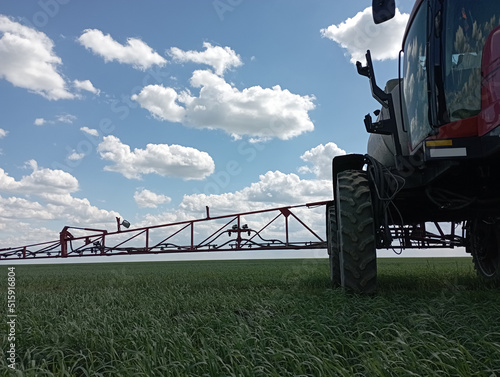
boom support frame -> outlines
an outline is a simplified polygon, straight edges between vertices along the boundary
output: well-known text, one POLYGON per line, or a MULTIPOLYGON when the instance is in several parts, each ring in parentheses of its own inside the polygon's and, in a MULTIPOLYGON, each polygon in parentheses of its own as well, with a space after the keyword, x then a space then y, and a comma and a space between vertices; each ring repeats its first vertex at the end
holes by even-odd
POLYGON ((109 232, 104 230, 66 226, 60 233, 59 240, 32 244, 18 247, 0 249, 0 260, 13 259, 67 258, 72 257, 126 255, 144 254, 142 255, 195 252, 279 250, 302 249, 326 249, 326 241, 321 237, 293 211, 301 207, 311 208, 325 205, 330 202, 319 202, 211 217, 207 206, 206 218, 171 223, 153 226, 109 232), (249 227, 250 217, 272 215, 262 226, 262 218, 252 223, 257 227, 249 227), (74 236, 69 230, 90 233, 82 235, 74 236), (292 220, 296 228, 293 235, 290 226, 292 220), (272 239, 265 233, 280 234, 272 239), (298 232, 303 238, 299 239, 298 232), (283 221, 280 226, 279 221, 283 221))

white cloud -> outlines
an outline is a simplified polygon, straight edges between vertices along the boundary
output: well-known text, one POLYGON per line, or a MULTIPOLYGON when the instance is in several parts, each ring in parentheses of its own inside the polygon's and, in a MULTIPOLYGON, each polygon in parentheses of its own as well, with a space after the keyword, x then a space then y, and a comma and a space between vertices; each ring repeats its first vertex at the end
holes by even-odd
POLYGON ((257 86, 246 88, 241 91, 210 71, 206 70, 198 70, 193 73, 190 83, 193 88, 200 88, 199 97, 193 97, 186 91, 178 93, 172 88, 166 88, 160 85, 151 85, 144 87, 138 95, 132 95, 133 99, 159 119, 173 122, 177 122, 197 128, 221 129, 238 138, 245 135, 259 139, 266 139, 277 138, 285 140, 313 130, 314 126, 307 112, 315 108, 313 96, 301 96, 284 89, 277 85, 272 88, 264 88, 257 86))
POLYGON ((95 88, 91 81, 89 80, 79 81, 81 80, 74 80, 73 83, 74 87, 80 90, 84 90, 92 93, 98 95, 100 94, 100 90, 95 88))
MULTIPOLYGON (((30 160, 26 165, 33 170, 29 175, 23 176, 19 181, 10 176, 4 170, 0 168, 0 193, 10 195, 6 196, 0 195, 0 229, 2 229, 2 243, 12 240, 17 242, 8 246, 15 246, 19 244, 21 229, 27 229, 26 235, 30 236, 25 242, 35 242, 37 236, 36 229, 46 229, 39 224, 47 224, 47 221, 63 221, 71 225, 114 226, 116 217, 120 215, 116 212, 100 209, 92 205, 86 198, 73 198, 73 193, 77 191, 79 186, 77 179, 67 172, 45 168, 39 168, 36 161, 30 160)), ((52 232, 45 232, 42 241, 47 241, 49 236, 52 232)))
MULTIPOLYGON (((2 232, 1 244, 9 247, 32 244, 40 242, 46 242, 49 240, 57 240, 59 236, 59 231, 55 231, 54 229, 49 229, 42 225, 37 225, 32 222, 30 222, 23 220, 4 218, 0 217, 0 229, 2 232)), ((0 197, 0 207, 4 208, 2 202, 5 199, 0 197)), ((13 208, 16 212, 16 207, 13 208)))
POLYGON ((41 126, 47 123, 47 122, 48 121, 43 118, 36 118, 34 122, 34 125, 39 126, 41 126))
POLYGON ((123 45, 113 39, 109 34, 104 35, 102 31, 95 29, 86 29, 78 39, 79 43, 94 53, 104 58, 105 62, 116 61, 123 64, 131 64, 135 69, 145 70, 150 68, 155 65, 162 66, 166 64, 166 60, 140 39, 134 38, 127 39, 126 45, 123 45))
POLYGON ((94 129, 90 129, 90 128, 85 126, 80 128, 81 131, 88 134, 92 136, 98 137, 99 135, 99 134, 98 130, 94 129))
POLYGON ((130 146, 122 143, 117 137, 111 135, 104 137, 104 141, 99 144, 97 149, 103 159, 113 162, 113 164, 105 167, 104 170, 118 172, 130 179, 141 179, 143 174, 157 174, 163 176, 168 176, 181 178, 186 180, 199 179, 203 179, 214 171, 214 163, 209 154, 193 148, 176 145, 156 144, 148 144, 145 149, 135 149, 131 151, 130 146))
POLYGON ((9 131, 3 130, 5 129, 0 128, 0 139, 5 138, 7 136, 8 132, 9 131))
POLYGON ((71 99, 76 97, 67 90, 65 81, 57 69, 62 63, 61 59, 53 52, 54 42, 45 34, 13 21, 4 15, 0 15, 0 62, 0 77, 5 79, 15 86, 26 89, 43 96, 50 100, 71 99))
POLYGON ((247 195, 248 200, 260 202, 268 202, 293 205, 313 201, 320 200, 325 196, 330 194, 330 185, 325 185, 324 181, 302 180, 295 174, 285 174, 278 171, 272 172, 270 171, 259 177, 259 182, 253 184, 248 188, 242 191, 247 195))
POLYGON ((204 41, 203 46, 205 50, 201 52, 197 51, 184 51, 176 47, 172 47, 168 52, 176 62, 191 62, 208 65, 214 68, 216 74, 222 76, 226 70, 243 65, 241 58, 229 47, 212 46, 210 43, 204 41))
POLYGON ((216 208, 220 211, 232 213, 239 212, 244 212, 268 207, 294 205, 331 199, 331 182, 327 180, 303 180, 295 174, 286 174, 279 171, 269 171, 259 177, 259 181, 255 182, 239 191, 217 195, 203 193, 184 196, 183 200, 180 206, 182 210, 192 213, 202 213, 207 205, 211 207, 216 208))
POLYGON ((142 220, 138 222, 134 222, 134 226, 138 228, 157 225, 162 224, 166 224, 175 222, 179 222, 192 220, 200 217, 198 216, 189 215, 185 212, 180 210, 174 210, 176 211, 171 211, 152 214, 146 214, 142 220))
POLYGON ((350 60, 353 64, 357 61, 365 62, 365 55, 367 50, 370 49, 373 60, 377 60, 396 59, 401 48, 403 35, 408 21, 409 15, 401 12, 397 8, 395 17, 389 21, 375 26, 373 21, 371 7, 368 7, 363 11, 356 14, 353 18, 349 18, 338 25, 332 25, 325 29, 321 29, 322 36, 330 39, 340 44, 343 48, 347 50, 346 55, 350 55, 350 60))
POLYGON ((182 101, 182 96, 179 96, 174 89, 160 85, 150 85, 143 88, 141 92, 137 95, 133 95, 131 99, 138 102, 142 107, 147 109, 156 117, 162 120, 173 122, 183 122, 187 110, 177 102, 182 101))
POLYGON ((56 116, 56 121, 61 123, 72 124, 77 118, 76 116, 69 114, 61 114, 56 116))
POLYGON ((59 218, 66 219, 71 224, 85 224, 98 225, 100 224, 115 225, 116 221, 115 218, 120 217, 117 212, 105 210, 92 205, 87 198, 76 198, 68 193, 63 194, 45 194, 41 196, 48 204, 46 206, 49 211, 59 218))
POLYGON ((78 190, 78 181, 70 174, 61 170, 53 170, 45 168, 39 169, 36 160, 29 160, 27 166, 33 170, 31 174, 23 177, 18 181, 8 175, 4 170, 0 168, 0 192, 4 192, 18 194, 38 195, 41 193, 50 193, 57 194, 74 192, 78 190))
POLYGON ((73 151, 67 158, 72 161, 75 161, 83 159, 85 156, 85 154, 83 153, 78 153, 75 151, 73 151))
POLYGON ((152 192, 146 189, 141 190, 143 191, 136 191, 134 194, 134 199, 138 206, 142 208, 157 208, 157 206, 165 203, 169 203, 172 199, 170 197, 152 192))
MULTIPOLYGON (((115 218, 120 216, 117 212, 105 210, 92 205, 87 199, 76 198, 67 192, 66 194, 40 194, 38 201, 35 201, 17 196, 5 197, 0 196, 0 228, 4 228, 7 230, 2 232, 2 243, 5 243, 4 239, 16 234, 19 230, 21 221, 25 221, 34 224, 30 227, 33 228, 40 224, 48 225, 47 221, 63 221, 73 226, 90 225, 93 227, 100 227, 102 226, 113 227, 116 222, 115 218)), ((44 234, 43 241, 49 241, 48 236, 44 234)), ((29 230, 31 235, 37 234, 31 229, 29 230)), ((28 242, 35 242, 31 238, 28 242)), ((18 244, 12 244, 11 246, 18 246, 18 244)))
POLYGON ((77 121, 77 117, 71 114, 62 114, 56 115, 54 120, 49 120, 42 118, 36 118, 34 122, 34 125, 39 126, 50 124, 52 125, 58 123, 72 124, 76 119, 77 121))
POLYGON ((9 197, 5 198, 0 195, 0 207, 2 211, 1 218, 14 219, 27 219, 50 220, 54 219, 54 216, 43 205, 38 202, 34 202, 23 198, 17 197, 9 197))
POLYGON ((330 142, 325 145, 321 144, 305 152, 301 157, 302 160, 311 164, 313 166, 303 166, 299 167, 299 173, 314 173, 318 179, 332 180, 332 161, 335 156, 345 155, 346 151, 342 150, 334 142, 330 142))

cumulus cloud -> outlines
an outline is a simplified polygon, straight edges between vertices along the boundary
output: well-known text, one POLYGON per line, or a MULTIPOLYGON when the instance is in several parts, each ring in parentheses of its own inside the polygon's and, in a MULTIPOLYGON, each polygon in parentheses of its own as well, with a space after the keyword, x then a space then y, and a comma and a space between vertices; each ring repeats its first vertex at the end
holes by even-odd
POLYGON ((0 207, 2 211, 1 218, 8 219, 30 219, 49 220, 54 219, 54 215, 50 213, 48 209, 38 202, 18 197, 2 197, 0 194, 0 207))
POLYGON ((72 161, 75 161, 83 159, 85 156, 85 154, 83 153, 79 153, 75 151, 73 151, 67 158, 72 161))
POLYGON ((41 197, 48 203, 45 207, 58 218, 67 219, 68 223, 73 224, 88 224, 97 225, 101 224, 114 225, 116 217, 120 217, 119 213, 99 208, 91 204, 89 200, 85 198, 78 198, 74 197, 68 193, 63 194, 46 194, 41 197))
POLYGON ((132 100, 136 101, 160 120, 183 123, 188 126, 198 128, 221 129, 237 138, 247 135, 258 140, 276 138, 287 140, 308 131, 312 131, 314 126, 307 113, 315 108, 313 96, 303 96, 294 94, 278 85, 271 88, 264 88, 256 86, 240 90, 228 83, 221 77, 208 70, 197 70, 192 75, 190 83, 193 88, 200 88, 199 97, 192 96, 186 91, 178 93, 175 89, 158 85, 151 85, 144 87, 140 93, 132 96, 132 100))
MULTIPOLYGON (((60 230, 49 229, 44 226, 39 226, 32 221, 28 221, 29 216, 24 220, 16 218, 2 218, 0 215, 0 228, 2 235, 1 241, 3 246, 14 246, 25 245, 44 242, 48 240, 54 240, 58 239, 60 230)), ((0 207, 5 209, 4 200, 0 195, 0 207)), ((13 209, 14 213, 19 207, 14 205, 13 209)))
POLYGON ((27 166, 33 170, 30 175, 23 177, 18 181, 8 175, 4 170, 0 168, 0 192, 5 192, 9 193, 35 195, 50 193, 57 194, 74 192, 78 190, 78 180, 70 174, 61 170, 55 170, 44 168, 39 168, 36 160, 29 160, 27 166))
POLYGON ((71 99, 76 97, 67 90, 66 82, 58 71, 58 67, 62 64, 62 60, 53 51, 54 45, 52 40, 45 34, 16 22, 3 15, 0 15, 0 62, 0 77, 10 82, 14 86, 26 89, 50 100, 71 99))
POLYGON ((208 65, 212 67, 217 75, 222 76, 226 70, 243 65, 241 58, 236 52, 229 47, 213 46, 209 42, 204 42, 202 46, 206 49, 203 51, 184 51, 176 47, 173 47, 167 52, 172 56, 174 61, 179 62, 191 62, 208 65))
POLYGON ((212 194, 202 193, 184 196, 183 200, 180 206, 181 209, 190 213, 203 213, 206 205, 215 208, 219 211, 232 213, 237 212, 243 212, 270 207, 293 205, 324 200, 329 200, 331 197, 331 182, 326 180, 305 180, 294 174, 288 174, 278 171, 269 171, 259 177, 259 181, 255 182, 241 190, 235 192, 216 195, 212 194))
POLYGON ((3 130, 5 129, 0 128, 0 139, 5 138, 7 136, 8 132, 9 131, 3 130))
POLYGON ((91 81, 89 80, 79 81, 81 80, 74 80, 73 83, 74 87, 80 90, 84 90, 92 93, 96 95, 98 95, 100 94, 100 90, 95 88, 91 81))
POLYGON ((332 180, 332 161, 335 156, 345 155, 346 151, 342 150, 334 142, 330 142, 325 145, 321 144, 305 152, 300 158, 304 161, 310 164, 310 166, 303 166, 299 167, 299 173, 312 173, 319 179, 332 180))
POLYGON ((149 85, 144 87, 138 95, 133 95, 131 99, 138 102, 141 106, 151 112, 156 118, 172 122, 183 122, 186 114, 186 109, 178 103, 180 102, 184 102, 183 96, 178 94, 173 88, 167 87, 160 85, 149 85))
POLYGON ((363 11, 337 25, 332 25, 327 28, 321 30, 322 36, 330 39, 341 45, 346 50, 346 55, 350 55, 350 60, 353 64, 357 61, 364 62, 366 51, 370 49, 373 60, 379 60, 396 59, 401 48, 403 36, 409 15, 401 12, 397 8, 395 17, 389 21, 375 26, 373 21, 371 7, 368 7, 363 11))
MULTIPOLYGON (((79 189, 78 180, 67 172, 45 168, 40 168, 35 160, 27 161, 27 167, 33 171, 17 180, 10 176, 7 172, 0 168, 0 229, 4 229, 2 242, 10 236, 15 240, 20 240, 15 235, 24 224, 28 224, 29 234, 33 236, 32 229, 36 229, 39 221, 56 220, 63 221, 73 225, 91 225, 96 226, 100 224, 114 225, 116 217, 120 215, 116 212, 102 209, 92 205, 86 198, 77 198, 72 195, 79 189)), ((47 241, 47 231, 43 240, 47 241)), ((35 242, 31 238, 28 242, 35 242)))
POLYGON ((323 182, 310 180, 302 180, 295 174, 287 174, 277 171, 273 172, 269 171, 266 174, 259 176, 259 182, 253 183, 247 188, 243 190, 249 200, 259 202, 270 202, 282 204, 298 204, 316 200, 330 193, 330 189, 329 184, 326 190, 323 182))
MULTIPOLYGON (((19 222, 23 220, 33 222, 40 220, 61 220, 73 225, 88 225, 97 226, 101 225, 113 226, 115 223, 115 218, 120 216, 117 212, 105 210, 92 205, 86 198, 76 198, 67 192, 66 194, 46 194, 40 195, 37 201, 31 200, 17 196, 7 197, 0 196, 0 226, 7 225, 6 228, 17 231, 19 227, 19 222)), ((45 236, 43 241, 48 241, 45 236)), ((30 242, 34 242, 31 238, 30 242)))
POLYGON ((160 205, 165 203, 169 203, 172 199, 169 197, 164 195, 158 194, 146 189, 141 190, 143 191, 136 191, 134 194, 134 199, 137 205, 142 208, 156 208, 160 205))
POLYGON ((145 149, 139 149, 137 148, 132 151, 128 145, 122 143, 119 138, 111 135, 105 137, 99 145, 97 149, 103 159, 114 163, 105 167, 104 170, 117 172, 130 179, 141 179, 142 175, 147 174, 157 174, 163 176, 168 176, 181 178, 186 180, 203 179, 214 172, 214 162, 208 153, 200 151, 196 149, 177 145, 155 144, 148 144, 145 149))
POLYGON ((43 118, 36 118, 34 122, 34 125, 39 126, 41 126, 47 123, 47 122, 48 121, 43 118))
POLYGON ((77 41, 86 48, 90 50, 95 54, 103 57, 106 62, 116 61, 123 64, 130 64, 135 68, 141 70, 146 70, 155 65, 162 66, 166 64, 166 60, 140 39, 134 38, 128 38, 127 43, 123 45, 113 39, 109 34, 105 35, 102 31, 95 29, 86 29, 77 41))
POLYGON ((85 126, 80 128, 81 131, 88 134, 92 136, 98 137, 99 135, 99 134, 98 130, 89 128, 85 126))
MULTIPOLYGON (((40 224, 36 224, 32 221, 3 218, 0 217, 0 230, 2 234, 1 241, 3 246, 15 246, 32 244, 45 242, 48 240, 54 240, 58 239, 60 230, 48 229, 47 227, 40 224)), ((1 202, 0 198, 0 206, 2 206, 1 202)))

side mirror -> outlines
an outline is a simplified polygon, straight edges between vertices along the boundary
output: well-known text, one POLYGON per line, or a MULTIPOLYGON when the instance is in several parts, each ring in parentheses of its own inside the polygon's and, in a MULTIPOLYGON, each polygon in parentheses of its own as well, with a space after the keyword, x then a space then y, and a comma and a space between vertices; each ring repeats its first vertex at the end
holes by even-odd
POLYGON ((372 0, 372 11, 373 19, 375 24, 379 24, 391 19, 395 16, 395 11, 396 9, 395 4, 395 0, 372 0))

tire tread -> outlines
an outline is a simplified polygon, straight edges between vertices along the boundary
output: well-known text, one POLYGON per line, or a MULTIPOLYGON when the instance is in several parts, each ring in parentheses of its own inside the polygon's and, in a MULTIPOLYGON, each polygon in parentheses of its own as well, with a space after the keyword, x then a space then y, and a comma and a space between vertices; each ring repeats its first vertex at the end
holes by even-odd
POLYGON ((377 286, 377 272, 374 218, 370 187, 366 172, 362 171, 348 170, 337 174, 337 193, 336 204, 339 209, 337 221, 339 228, 340 259, 342 272, 341 285, 348 290, 357 293, 370 294, 375 293, 377 286))

